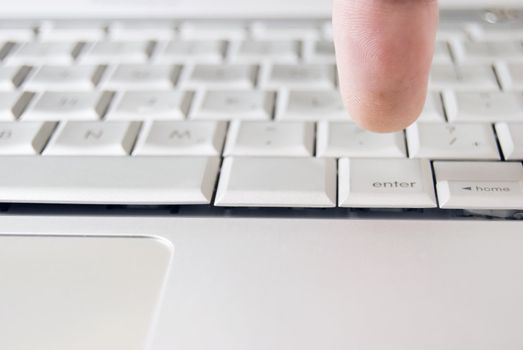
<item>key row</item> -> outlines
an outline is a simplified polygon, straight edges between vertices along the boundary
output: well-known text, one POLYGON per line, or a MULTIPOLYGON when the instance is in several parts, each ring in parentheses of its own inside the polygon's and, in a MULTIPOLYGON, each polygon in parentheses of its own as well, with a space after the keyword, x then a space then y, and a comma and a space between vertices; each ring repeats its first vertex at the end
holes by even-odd
MULTIPOLYGON (((430 161, 424 160, 358 159, 343 158, 338 161, 338 177, 336 177, 336 161, 331 159, 313 159, 249 158, 228 157, 224 159, 214 205, 220 206, 283 207, 303 207, 392 208, 430 208, 439 206, 436 200, 430 161)), ((480 209, 523 209, 523 168, 521 163, 455 162, 434 162, 436 185, 440 208, 459 209, 467 208, 480 209)))
POLYGON ((259 65, 237 64, 224 65, 206 64, 187 65, 183 67, 178 65, 142 65, 125 64, 109 67, 105 66, 89 65, 54 66, 48 65, 37 68, 8 66, 0 67, 0 90, 8 91, 18 89, 33 91, 57 91, 61 90, 78 91, 88 91, 96 89, 117 90, 169 90, 174 88, 185 89, 250 89, 257 88, 268 89, 289 88, 312 89, 335 89, 337 84, 336 71, 334 65, 315 64, 304 64, 300 65, 290 64, 259 65))
MULTIPOLYGON (((142 39, 165 40, 177 37, 204 39, 223 39, 252 37, 257 38, 269 38, 288 39, 303 38, 332 37, 332 30, 330 21, 312 20, 258 20, 254 21, 236 20, 200 20, 196 21, 140 20, 97 21, 95 20, 85 21, 76 20, 72 21, 39 21, 3 20, 0 29, 0 40, 24 40, 29 41, 35 39, 43 41, 87 41, 109 39, 142 39)), ((519 21, 510 21, 497 24, 473 22, 446 22, 443 17, 439 30, 438 37, 442 39, 454 38, 480 40, 523 40, 523 27, 519 21)))
MULTIPOLYGON (((268 89, 285 88, 308 89, 334 89, 337 85, 336 67, 332 64, 314 63, 307 64, 281 63, 245 64, 235 63, 233 64, 190 64, 182 65, 160 64, 137 64, 101 65, 90 64, 68 65, 45 65, 37 67, 12 65, 0 66, 0 91, 11 90, 23 88, 31 90, 58 90, 63 89, 77 91, 91 90, 97 88, 120 90, 139 89, 170 89, 177 87, 186 89, 197 88, 228 88, 247 89, 258 87, 268 89)), ((448 64, 433 64, 429 86, 432 91, 450 90, 491 92, 500 90, 511 91, 523 91, 523 64, 500 63, 494 66, 475 64, 459 66, 448 64)))
MULTIPOLYGON (((344 158, 339 160, 337 178, 335 159, 315 159, 247 158, 230 157, 224 159, 214 204, 219 206, 286 207, 301 207, 394 208, 430 208, 438 206, 436 199, 430 162, 425 160, 355 159, 344 158)), ((451 162, 435 162, 434 166, 437 192, 441 208, 458 208, 519 209, 523 208, 523 168, 521 163, 451 162)))
POLYGON ((65 41, 95 41, 108 39, 115 40, 167 40, 177 37, 196 39, 234 39, 257 38, 284 39, 317 38, 327 38, 331 36, 330 21, 314 20, 257 21, 231 20, 170 21, 157 19, 153 21, 149 20, 87 21, 60 21, 29 22, 24 23, 20 21, 12 22, 5 21, 0 29, 0 39, 15 40, 32 40, 37 39, 44 42, 65 41))
POLYGON ((104 41, 92 43, 42 42, 16 43, 7 42, 3 44, 0 40, 0 56, 5 64, 13 65, 62 64, 82 63, 81 64, 147 63, 151 61, 155 63, 185 63, 189 62, 206 63, 220 63, 227 62, 250 63, 270 62, 285 63, 295 63, 302 61, 317 63, 335 63, 334 46, 331 41, 307 41, 267 40, 245 41, 181 40, 166 42, 138 41, 104 41))
POLYGON ((417 123, 406 130, 406 141, 403 133, 377 134, 360 129, 355 124, 344 122, 321 122, 316 125, 309 122, 232 122, 229 126, 224 122, 196 121, 158 121, 142 123, 134 121, 95 121, 91 122, 63 122, 59 124, 52 122, 34 122, 0 123, 0 155, 36 155, 42 153, 46 155, 121 155, 221 156, 300 157, 338 158, 344 157, 359 158, 407 158, 455 160, 501 160, 497 143, 498 139, 505 160, 523 160, 523 123, 496 123, 497 140, 491 124, 459 124, 453 125, 417 123))
MULTIPOLYGON (((333 42, 328 40, 260 40, 231 41, 217 40, 185 40, 180 39, 163 42, 157 42, 144 40, 126 41, 73 42, 0 42, 0 57, 8 64, 69 64, 76 61, 85 64, 138 63, 184 63, 188 62, 209 63, 238 62, 247 63, 268 61, 275 62, 296 63, 300 61, 319 63, 335 63, 335 51, 333 42)), ((454 39, 449 41, 438 41, 435 46, 434 63, 447 64, 454 62, 462 65, 471 64, 493 64, 500 60, 512 63, 523 63, 523 41, 471 42, 454 39)))
MULTIPOLYGON (((193 91, 171 90, 133 90, 117 93, 99 90, 78 92, 55 91, 33 92, 10 91, 0 92, 0 121, 13 121, 18 119, 23 121, 38 120, 42 121, 77 120, 154 120, 158 119, 173 120, 191 119, 196 120, 267 120, 271 119, 293 121, 346 121, 350 120, 338 91, 334 90, 295 90, 281 89, 277 92, 256 90, 236 90, 222 89, 211 90, 197 89, 193 91)), ((523 122, 523 93, 509 92, 466 92, 445 90, 442 94, 435 92, 429 93, 419 121, 430 123, 443 123, 447 120, 452 123, 473 122, 483 123, 510 122, 523 122)), ((274 78, 268 79, 266 84, 272 84, 274 78)), ((283 86, 291 86, 290 81, 284 84, 280 81, 283 86)))
POLYGON ((429 160, 401 159, 363 159, 343 158, 339 160, 313 158, 225 157, 220 172, 220 158, 216 157, 69 157, 0 157, 0 165, 3 170, 0 180, 0 202, 99 204, 199 204, 229 207, 285 207, 328 208, 337 206, 347 208, 427 208, 462 209, 523 209, 523 165, 518 162, 451 162, 439 161, 433 163, 434 175, 429 160), (57 181, 56 173, 69 181, 57 181), (214 203, 212 199, 216 183, 217 185, 214 203), (85 174, 89 174, 89 181, 85 181, 85 174))

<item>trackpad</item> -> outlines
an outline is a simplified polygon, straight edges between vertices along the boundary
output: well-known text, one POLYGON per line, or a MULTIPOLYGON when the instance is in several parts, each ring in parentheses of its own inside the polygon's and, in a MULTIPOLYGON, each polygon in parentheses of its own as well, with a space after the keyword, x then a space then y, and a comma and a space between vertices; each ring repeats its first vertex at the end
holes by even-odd
POLYGON ((172 254, 172 245, 163 239, 148 237, 134 237, 16 236, 0 236, 0 349, 33 350, 37 349, 68 350, 143 350, 150 331, 163 289, 172 254))

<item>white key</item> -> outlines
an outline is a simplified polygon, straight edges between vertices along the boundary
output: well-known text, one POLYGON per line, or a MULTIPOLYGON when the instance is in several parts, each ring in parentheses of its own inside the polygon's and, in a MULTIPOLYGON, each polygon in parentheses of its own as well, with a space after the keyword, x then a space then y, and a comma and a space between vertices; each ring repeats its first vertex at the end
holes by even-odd
POLYGON ((445 41, 437 41, 435 47, 433 61, 434 63, 443 64, 452 64, 452 60, 448 43, 445 41))
POLYGON ((277 41, 259 41, 247 40, 241 42, 231 55, 233 60, 241 62, 252 63, 275 62, 296 63, 299 57, 300 45, 298 41, 285 41, 281 40, 277 41))
MULTIPOLYGON (((46 144, 55 127, 55 123, 51 122, 0 122, 0 155, 36 155, 40 153, 46 144)), ((6 173, 6 168, 2 167, 2 173, 6 173)))
POLYGON ((523 123, 497 123, 495 127, 500 145, 504 155, 504 158, 508 160, 523 160, 523 123))
POLYGON ((30 65, 53 64, 72 64, 82 49, 82 44, 63 42, 29 42, 27 43, 17 45, 5 59, 8 64, 26 64, 30 65))
POLYGON ((52 92, 45 92, 36 97, 28 107, 26 111, 20 119, 24 120, 98 120, 105 112, 113 95, 106 92, 52 92))
POLYGON ((185 119, 189 110, 192 94, 175 90, 168 91, 129 91, 121 93, 116 97, 106 117, 109 120, 136 120, 159 119, 185 119))
POLYGON ((485 122, 508 121, 519 121, 523 122, 523 97, 522 93, 490 92, 479 93, 473 92, 459 92, 445 91, 443 95, 448 118, 449 122, 485 122))
POLYGON ((162 41, 169 40, 173 38, 175 31, 175 26, 173 22, 169 21, 164 21, 157 19, 153 20, 149 20, 145 21, 141 20, 137 20, 119 21, 112 24, 109 31, 109 36, 112 40, 121 41, 132 41, 136 40, 141 41, 151 40, 162 41))
POLYGON ((423 122, 427 122, 429 123, 434 122, 438 123, 441 122, 445 123, 445 115, 441 98, 440 94, 435 92, 429 92, 427 96, 425 104, 422 112, 417 121, 423 122))
POLYGON ((154 121, 151 123, 147 123, 137 143, 134 151, 134 155, 160 155, 183 156, 220 156, 222 151, 226 132, 226 122, 200 121, 154 121))
POLYGON ((400 208, 428 208, 437 207, 435 195, 430 161, 426 160, 398 159, 350 159, 344 158, 339 160, 339 194, 338 198, 340 207, 400 208))
POLYGON ((332 41, 333 39, 333 30, 332 21, 327 21, 323 23, 322 34, 323 38, 329 41, 332 41))
POLYGON ((274 102, 274 93, 256 90, 230 90, 216 91, 201 92, 197 94, 192 108, 191 119, 226 120, 240 119, 251 120, 267 120, 271 118, 274 102))
POLYGON ((281 120, 312 121, 330 120, 341 121, 347 121, 351 119, 344 106, 339 92, 335 90, 305 90, 301 91, 297 90, 283 90, 278 93, 277 106, 277 112, 276 119, 281 120))
POLYGON ((155 59, 160 62, 173 63, 183 63, 187 62, 196 63, 222 63, 224 59, 226 51, 226 46, 225 42, 216 40, 175 40, 167 43, 155 59))
POLYGON ((98 155, 103 156, 122 155, 126 155, 130 154, 140 128, 140 123, 136 122, 88 121, 82 122, 74 121, 61 123, 57 130, 44 151, 44 155, 57 155, 61 156, 70 155, 86 155, 93 156, 98 155))
POLYGON ((0 91, 8 91, 17 89, 22 83, 25 79, 30 71, 30 67, 24 66, 19 67, 17 66, 0 66, 0 91))
POLYGON ((104 67, 91 65, 79 65, 65 66, 45 65, 36 70, 29 76, 24 84, 24 88, 33 91, 56 90, 73 90, 77 91, 92 90, 96 87, 104 72, 104 67))
POLYGON ((259 122, 245 121, 236 121, 231 123, 224 152, 224 156, 271 156, 276 157, 281 156, 285 157, 289 156, 306 157, 313 155, 314 145, 314 127, 313 123, 298 122, 273 122, 265 121, 259 122))
POLYGON ((477 64, 491 64, 498 60, 518 61, 523 63, 523 46, 520 42, 510 41, 501 41, 495 42, 491 41, 485 42, 459 41, 453 41, 452 46, 454 57, 462 64, 476 63, 477 64))
POLYGON ((304 43, 304 59, 308 62, 312 63, 333 64, 336 62, 335 53, 334 43, 332 41, 324 40, 318 41, 309 41, 304 43))
POLYGON ((220 20, 202 20, 200 21, 188 21, 181 24, 179 31, 181 37, 185 39, 210 40, 220 40, 224 39, 231 40, 241 40, 247 37, 247 23, 242 21, 220 20))
POLYGON ((24 42, 28 42, 33 40, 35 36, 36 32, 37 23, 33 21, 19 20, 11 20, 13 21, 3 19, 0 23, 0 41, 24 42))
POLYGON ((441 22, 438 29, 437 34, 437 41, 446 41, 456 39, 464 40, 468 38, 469 34, 467 31, 468 23, 464 23, 463 21, 458 21, 454 22, 441 22))
POLYGON ((475 40, 484 41, 505 41, 509 40, 516 41, 523 41, 523 26, 520 20, 514 20, 512 21, 496 21, 496 23, 489 23, 485 22, 481 23, 476 23, 468 28, 471 35, 475 40))
POLYGON ((471 65, 456 66, 448 64, 434 64, 432 67, 430 85, 430 89, 439 91, 447 89, 477 91, 497 91, 499 88, 493 69, 489 66, 485 65, 471 65))
POLYGON ((169 156, 145 157, 109 157, 99 156, 85 157, 73 156, 51 157, 11 157, 0 157, 0 166, 3 170, 0 180, 0 202, 57 203, 96 204, 151 204, 156 205, 167 204, 171 205, 186 204, 209 204, 212 196, 220 161, 218 157, 173 157, 169 156))
POLYGON ((160 65, 123 64, 118 66, 113 71, 109 73, 107 78, 103 83, 104 89, 117 90, 131 90, 136 89, 140 90, 147 89, 155 90, 168 89, 172 89, 178 79, 180 72, 180 66, 160 65))
POLYGON ((79 59, 82 63, 95 64, 128 63, 136 63, 138 64, 147 62, 154 48, 153 42, 143 41, 101 41, 87 46, 79 59))
POLYGON ((0 92, 0 120, 9 121, 13 121, 20 117, 23 112, 32 98, 34 94, 23 92, 12 91, 8 92, 0 92))
POLYGON ((333 65, 315 65, 311 64, 293 65, 288 65, 278 64, 268 67, 261 75, 260 87, 267 89, 278 89, 282 88, 291 89, 333 89, 335 85, 335 70, 333 65))
POLYGON ((411 158, 444 159, 488 159, 496 160, 500 158, 498 151, 495 137, 492 128, 490 124, 439 124, 417 123, 407 128, 407 136, 409 153, 411 158))
POLYGON ((279 207, 336 207, 336 161, 332 159, 302 158, 228 157, 224 159, 214 205, 220 206, 279 207))
POLYGON ((203 65, 199 64, 188 69, 185 77, 181 79, 181 86, 185 89, 197 89, 201 88, 212 89, 220 88, 237 89, 250 89, 254 87, 254 83, 257 75, 257 70, 255 66, 234 64, 230 65, 203 65))
POLYGON ((496 66, 496 70, 502 86, 505 91, 523 91, 523 63, 498 63, 496 66))
POLYGON ((106 35, 105 24, 97 21, 81 21, 75 20, 73 21, 64 21, 44 22, 42 26, 39 29, 39 40, 45 42, 91 42, 104 40, 106 35))
POLYGON ((321 22, 306 20, 307 21, 297 20, 291 21, 287 20, 283 21, 273 20, 271 21, 258 21, 253 23, 252 28, 252 36, 258 39, 283 40, 302 40, 307 39, 311 40, 318 39, 321 34, 321 22))
POLYGON ((361 129, 355 124, 348 122, 318 122, 317 139, 317 155, 320 157, 336 157, 379 158, 402 158, 406 157, 406 150, 404 136, 402 132, 384 134, 374 133, 361 129))
POLYGON ((447 209, 523 209, 523 167, 521 163, 503 162, 434 162, 434 168, 437 184, 436 185, 440 207, 447 209))

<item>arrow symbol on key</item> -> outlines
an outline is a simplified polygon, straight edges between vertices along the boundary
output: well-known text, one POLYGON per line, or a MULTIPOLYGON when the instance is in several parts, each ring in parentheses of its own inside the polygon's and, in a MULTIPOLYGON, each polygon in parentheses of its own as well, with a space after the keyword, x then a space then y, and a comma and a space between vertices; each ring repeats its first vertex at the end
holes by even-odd
POLYGON ((468 186, 470 187, 464 187, 462 188, 463 190, 472 191, 472 187, 468 186))

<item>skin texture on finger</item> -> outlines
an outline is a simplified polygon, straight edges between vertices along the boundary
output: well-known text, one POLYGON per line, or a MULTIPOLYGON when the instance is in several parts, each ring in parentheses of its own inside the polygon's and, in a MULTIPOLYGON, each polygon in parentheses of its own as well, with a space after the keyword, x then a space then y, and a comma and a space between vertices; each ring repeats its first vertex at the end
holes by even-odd
POLYGON ((341 94, 351 117, 361 126, 372 131, 387 132, 401 130, 414 122, 421 112, 426 98, 428 78, 433 55, 436 32, 438 24, 438 6, 436 0, 333 0, 333 26, 341 94))

